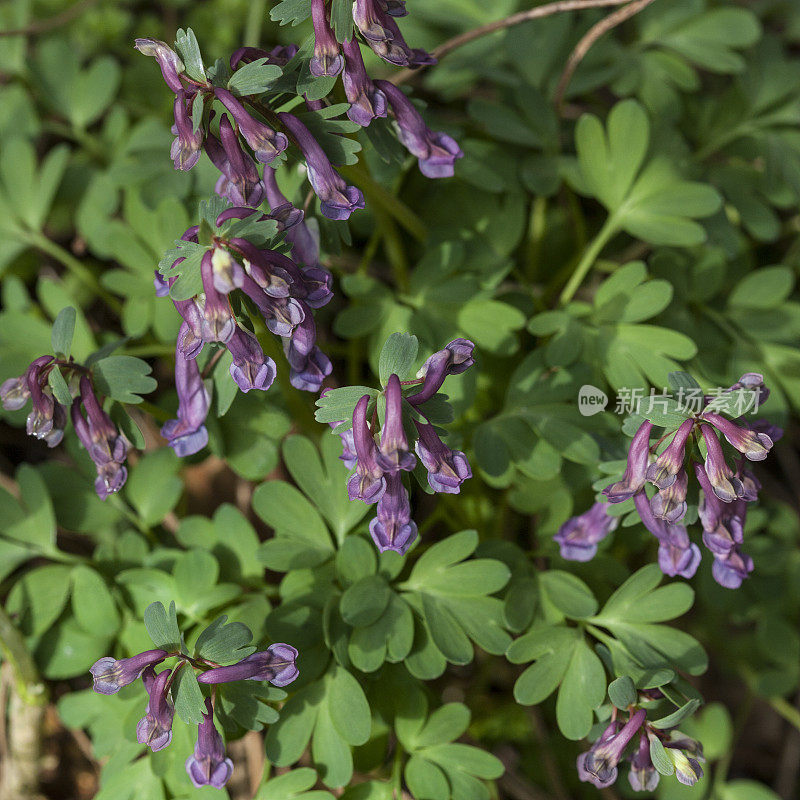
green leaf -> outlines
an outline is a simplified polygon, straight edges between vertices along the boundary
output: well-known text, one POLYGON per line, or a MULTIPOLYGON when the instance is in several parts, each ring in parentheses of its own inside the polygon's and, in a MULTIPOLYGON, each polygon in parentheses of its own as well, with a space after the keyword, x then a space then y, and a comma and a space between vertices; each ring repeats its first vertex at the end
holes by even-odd
POLYGON ((471 714, 469 709, 461 703, 450 702, 435 710, 428 718, 421 730, 410 740, 410 744, 416 749, 453 741, 462 735, 466 730, 469 724, 471 714))
POLYGON ((54 366, 50 371, 48 375, 48 383, 53 391, 55 398, 68 409, 72 406, 72 397, 67 384, 58 366, 54 366))
POLYGON ((97 636, 112 636, 118 631, 120 624, 120 617, 115 603, 103 578, 94 570, 87 566, 79 565, 72 570, 72 596, 71 605, 76 622, 88 633, 97 636))
POLYGON ((362 688, 354 676, 343 668, 336 666, 329 675, 327 702, 331 720, 339 735, 349 744, 355 746, 364 744, 368 740, 372 726, 369 705, 362 688))
POLYGON ((559 691, 556 704, 556 715, 559 728, 568 739, 577 740, 584 738, 592 727, 593 711, 603 702, 606 692, 606 678, 602 663, 582 638, 577 641, 559 691))
POLYGON ((161 602, 154 602, 147 607, 144 613, 143 622, 156 648, 172 651, 180 649, 182 638, 178 627, 176 611, 174 602, 170 602, 169 613, 161 602))
POLYGON ((195 35, 191 28, 187 28, 186 30, 178 29, 176 36, 175 48, 183 61, 188 75, 195 80, 205 83, 206 79, 205 69, 203 63, 198 43, 195 35))
POLYGON ((127 496, 145 524, 152 525, 159 523, 177 504, 183 491, 183 482, 176 474, 180 466, 180 462, 170 448, 163 448, 143 456, 130 471, 126 487, 127 496))
POLYGON ((282 25, 290 24, 296 26, 311 16, 311 0, 282 0, 270 10, 270 18, 282 25))
POLYGON ((351 39, 353 34, 353 0, 331 0, 330 21, 336 38, 338 42, 343 42, 351 39))
POLYGON ((416 359, 418 350, 418 342, 417 337, 407 333, 394 333, 386 340, 379 357, 379 375, 382 385, 386 385, 391 374, 396 374, 401 381, 405 379, 416 359))
POLYGON ((405 779, 412 796, 421 800, 443 800, 450 797, 450 788, 447 778, 441 768, 419 755, 412 755, 406 763, 404 771, 405 779))
POLYGON ((650 726, 660 729, 668 729, 678 726, 685 719, 693 714, 701 704, 701 701, 697 699, 691 699, 675 711, 667 716, 661 718, 654 721, 650 722, 650 726))
MULTIPOLYGON (((268 58, 260 58, 238 68, 230 78, 227 85, 229 90, 237 96, 243 96, 260 94, 268 90, 269 86, 282 75, 282 70, 280 66, 267 64, 268 58)), ((241 232, 237 234, 238 236, 242 236, 241 232)))
POLYGON ((780 800, 780 796, 764 785, 751 780, 740 780, 729 781, 721 787, 721 800, 780 800))
POLYGON ((584 582, 572 574, 558 570, 550 570, 540 574, 539 579, 543 591, 554 606, 567 616, 573 618, 583 618, 590 617, 596 612, 598 605, 594 595, 584 582))
POLYGON ((76 315, 76 311, 74 307, 68 306, 61 310, 54 321, 52 332, 52 342, 53 352, 58 356, 64 359, 69 358, 72 341, 75 329, 76 315))
POLYGON ((106 357, 96 362, 93 367, 93 377, 96 388, 103 394, 113 399, 124 403, 137 404, 142 402, 140 395, 150 393, 157 388, 157 381, 149 376, 153 369, 144 361, 136 357, 122 355, 106 357))
POLYGON ((191 665, 187 664, 176 672, 173 684, 173 694, 175 705, 175 710, 179 717, 188 725, 196 725, 203 721, 203 714, 206 710, 204 698, 193 669, 191 665))
POLYGON ((256 649, 249 646, 253 635, 247 626, 239 622, 226 623, 228 619, 226 615, 222 615, 211 623, 199 636, 195 644, 195 651, 199 657, 218 663, 238 662, 256 649))
POLYGON ((623 710, 636 703, 638 699, 638 693, 632 679, 628 675, 618 678, 608 685, 608 695, 610 700, 618 709, 623 710))
POLYGON ((649 564, 633 574, 613 593, 604 606, 601 612, 601 616, 607 619, 615 619, 624 620, 627 613, 637 602, 640 598, 655 589, 663 578, 663 574, 657 564, 649 564))
POLYGON ((391 596, 391 589, 381 575, 368 575, 353 583, 343 594, 340 601, 340 611, 344 620, 350 625, 357 627, 369 625, 376 621, 384 612, 391 596))
POLYGON ((26 573, 14 585, 9 594, 6 606, 7 610, 24 636, 38 636, 48 630, 62 612, 69 597, 71 585, 71 572, 68 567, 61 565, 46 565, 37 567, 26 573))
POLYGON ((736 284, 728 299, 728 304, 734 308, 765 309, 776 308, 788 298, 795 284, 795 277, 793 272, 789 267, 781 266, 773 266, 759 269, 749 273, 736 284))
POLYGON ((662 775, 669 776, 673 775, 675 771, 674 765, 668 756, 662 743, 655 734, 648 733, 650 745, 650 754, 653 764, 658 772, 662 775))

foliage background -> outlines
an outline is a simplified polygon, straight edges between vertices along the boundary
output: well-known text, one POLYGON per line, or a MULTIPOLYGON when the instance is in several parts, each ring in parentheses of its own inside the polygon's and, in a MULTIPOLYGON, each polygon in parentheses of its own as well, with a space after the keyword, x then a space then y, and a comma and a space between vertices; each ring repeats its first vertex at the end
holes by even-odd
MULTIPOLYGON (((640 528, 620 528, 592 563, 564 563, 551 539, 562 521, 588 506, 599 471, 615 472, 627 441, 613 412, 583 419, 574 405, 578 387, 663 387, 669 371, 685 368, 707 386, 726 386, 747 370, 762 371, 773 392, 767 411, 787 432, 759 474, 766 490, 746 533, 757 571, 737 593, 716 586, 705 563, 694 580, 695 605, 677 624, 704 644, 711 667, 691 680, 708 703, 687 727, 706 743, 707 777, 691 791, 663 779, 658 797, 793 798, 800 787, 800 677, 797 414, 800 407, 800 307, 797 302, 800 177, 800 4, 786 0, 743 3, 658 0, 591 47, 569 84, 559 113, 552 103, 566 59, 579 38, 605 11, 555 15, 476 40, 412 81, 432 126, 452 133, 466 152, 452 180, 429 182, 406 159, 383 161, 367 136, 351 179, 365 191, 368 207, 350 220, 351 243, 323 239, 338 293, 317 319, 338 383, 374 383, 380 346, 395 330, 414 333, 426 355, 459 334, 476 341, 478 368, 447 387, 457 414, 451 437, 471 458, 475 475, 459 496, 414 497, 423 543, 452 542, 455 563, 471 554, 478 540, 446 538, 464 529, 478 530, 486 591, 506 602, 489 610, 451 642, 450 663, 416 665, 426 689, 404 685, 399 666, 376 673, 350 638, 350 655, 370 705, 353 706, 347 668, 324 673, 344 693, 346 712, 329 707, 331 691, 309 703, 328 719, 311 756, 303 759, 334 789, 350 782, 350 749, 357 783, 372 780, 362 796, 381 797, 393 766, 382 762, 393 714, 381 710, 383 684, 433 711, 444 703, 462 703, 428 740, 419 730, 403 734, 407 755, 455 738, 496 754, 507 772, 484 790, 455 782, 453 797, 592 798, 598 790, 577 782, 573 761, 584 746, 561 736, 554 696, 533 707, 516 704, 512 688, 523 668, 502 658, 509 642, 542 615, 561 625, 570 614, 547 607, 547 575, 561 569, 579 577, 601 601, 654 555, 651 540, 640 528), (587 112, 609 127, 607 142, 599 123, 575 122, 587 112), (568 281, 593 266, 579 287, 568 281)), ((141 617, 149 602, 175 600, 189 631, 223 613, 252 627, 256 640, 285 639, 308 653, 301 692, 312 693, 331 653, 348 644, 341 628, 322 622, 331 599, 367 576, 392 603, 425 587, 421 558, 410 571, 386 556, 377 561, 357 531, 366 508, 347 505, 335 438, 313 420, 311 400, 282 382, 264 396, 233 396, 219 380, 216 407, 209 450, 182 463, 161 442, 157 425, 175 410, 171 371, 177 314, 152 293, 152 268, 214 184, 215 172, 205 159, 189 174, 175 172, 168 158, 171 100, 153 63, 132 50, 137 35, 172 40, 177 27, 192 27, 209 57, 225 56, 241 44, 298 42, 308 31, 270 21, 268 2, 84 2, 70 20, 44 31, 36 24, 69 9, 72 3, 11 0, 0 8, 3 29, 34 27, 32 35, 0 37, 0 220, 3 311, 0 315, 0 377, 15 375, 49 346, 52 320, 65 304, 79 308, 73 352, 79 360, 120 334, 129 337, 123 351, 150 362, 159 387, 143 404, 126 406, 145 444, 122 494, 102 504, 92 493, 89 462, 72 435, 54 455, 23 434, 23 413, 2 412, 0 595, 31 656, 31 672, 47 680, 42 788, 48 797, 95 797, 101 763, 106 775, 99 797, 193 797, 207 793, 177 782, 192 733, 178 722, 171 755, 136 761, 130 730, 142 697, 98 698, 85 692, 87 666, 114 647, 131 653, 148 646, 141 617)), ((429 49, 460 32, 528 6, 510 0, 409 0, 403 30, 409 42, 429 49)), ((249 733, 231 746, 239 769, 230 794, 252 798, 264 769, 262 734, 249 733)), ((296 785, 263 784, 259 800, 278 800, 312 788, 317 775, 294 770, 296 785)), ((282 757, 267 734, 267 755, 282 767, 302 757, 304 742, 282 757)), ((469 776, 498 779, 494 765, 476 754, 469 776)), ((20 723, 12 701, 6 708, 7 727, 20 723)), ((16 692, 4 664, 5 698, 16 692)))

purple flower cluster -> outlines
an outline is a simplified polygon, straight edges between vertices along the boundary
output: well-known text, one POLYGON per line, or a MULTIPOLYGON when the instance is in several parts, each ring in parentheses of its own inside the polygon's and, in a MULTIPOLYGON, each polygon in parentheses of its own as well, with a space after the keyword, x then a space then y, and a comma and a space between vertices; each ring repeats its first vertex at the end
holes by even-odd
MULTIPOLYGON (((760 483, 745 466, 746 461, 760 461, 766 458, 775 441, 783 434, 781 430, 760 419, 750 424, 741 419, 734 422, 709 409, 687 419, 678 427, 651 445, 652 422, 644 420, 631 441, 624 477, 602 490, 609 503, 616 504, 631 499, 644 525, 659 540, 658 562, 665 575, 689 578, 695 574, 701 559, 700 547, 691 542, 685 526, 680 523, 686 514, 690 474, 696 475, 700 490, 698 513, 703 526, 703 542, 713 556, 712 574, 717 582, 728 588, 738 588, 754 567, 752 559, 741 551, 747 503, 756 501, 760 483), (700 464, 686 454, 691 437, 705 448, 704 464, 700 464), (735 462, 735 470, 727 462, 719 434, 741 455, 735 462), (645 491, 648 482, 658 490, 649 499, 645 491), (667 438, 669 443, 656 457, 652 453, 667 438)), ((599 501, 587 512, 566 522, 554 538, 560 544, 562 557, 574 560, 589 560, 594 556, 599 542, 617 526, 617 519, 608 514, 609 507, 599 501)), ((743 388, 758 390, 763 403, 769 393, 760 374, 748 373, 726 391, 743 388)))
POLYGON ((704 774, 699 762, 703 760, 702 744, 675 731, 668 734, 647 724, 645 709, 631 710, 628 720, 623 724, 617 718, 617 710, 614 709, 611 722, 588 751, 577 757, 577 769, 580 780, 594 784, 597 788, 606 788, 615 783, 618 777, 618 766, 624 758, 630 762, 629 783, 634 791, 655 791, 660 777, 653 764, 650 753, 650 739, 660 740, 668 757, 674 766, 678 782, 692 787, 704 774), (638 739, 633 748, 628 747, 638 735, 638 739))
POLYGON ((111 494, 119 491, 127 479, 126 459, 130 444, 104 411, 96 395, 87 370, 72 361, 58 361, 54 356, 46 355, 35 359, 22 376, 6 380, 0 387, 0 399, 5 410, 19 410, 31 399, 32 409, 27 419, 27 434, 44 441, 52 448, 62 441, 67 420, 67 409, 54 397, 48 382, 49 373, 55 368, 62 369, 73 377, 79 375, 77 396, 72 401, 70 414, 76 434, 96 466, 97 474, 95 489, 99 497, 104 500, 111 494))
MULTIPOLYGON (((209 441, 204 423, 209 409, 209 399, 196 360, 205 343, 223 343, 232 356, 231 375, 241 391, 268 390, 276 375, 276 363, 264 353, 256 337, 249 331, 239 326, 230 303, 231 293, 241 291, 259 312, 268 330, 284 340, 283 348, 290 367, 290 381, 297 389, 318 392, 324 379, 332 370, 331 362, 316 344, 316 328, 312 311, 327 304, 332 297, 330 274, 318 265, 304 266, 274 250, 260 249, 244 238, 215 236, 212 246, 203 253, 201 262, 202 294, 186 300, 172 300, 183 320, 176 343, 176 384, 179 400, 178 419, 166 422, 161 432, 180 457, 197 452, 209 441)), ((232 219, 244 219, 255 214, 262 220, 275 219, 288 236, 302 221, 302 213, 287 204, 281 204, 269 217, 249 208, 239 207, 228 208, 217 217, 216 224, 220 226, 232 219)), ((175 278, 165 280, 156 272, 155 282, 157 294, 166 296, 175 278)), ((302 232, 291 252, 300 251, 311 260, 315 260, 314 249, 306 246, 302 232)), ((183 240, 198 243, 198 229, 195 225, 184 234, 183 240)))
MULTIPOLYGON (((378 438, 377 410, 367 419, 371 397, 367 393, 359 399, 354 408, 351 429, 341 434, 343 453, 341 458, 349 469, 354 470, 348 481, 349 500, 360 500, 368 504, 377 503, 377 516, 370 522, 370 533, 379 551, 393 550, 403 555, 417 537, 417 526, 411 518, 409 494, 403 483, 402 474, 413 470, 417 463, 406 434, 403 417, 403 406, 407 403, 424 417, 422 405, 436 394, 447 376, 462 373, 474 363, 472 355, 475 344, 465 339, 456 339, 428 359, 421 369, 417 381, 406 382, 417 390, 404 397, 402 384, 396 373, 389 376, 384 394, 386 405, 384 422, 378 438)), ((413 420, 416 436, 414 450, 427 471, 428 482, 433 492, 457 494, 463 481, 473 476, 464 452, 449 449, 441 440, 432 424, 413 420)))
MULTIPOLYGON (((107 695, 114 694, 140 677, 148 696, 146 712, 137 725, 137 741, 156 752, 168 746, 172 740, 172 726, 174 715, 174 704, 171 694, 171 687, 176 674, 182 668, 207 667, 209 662, 193 659, 161 649, 154 649, 123 659, 101 658, 90 668, 96 693, 107 695), (156 672, 155 667, 167 658, 176 656, 180 659, 176 667, 156 672)), ((236 664, 225 667, 214 666, 198 675, 198 682, 211 685, 240 680, 268 681, 276 686, 286 686, 299 676, 296 665, 297 649, 285 644, 272 644, 266 651, 254 653, 236 664)), ((194 752, 186 761, 186 770, 195 787, 208 785, 221 789, 232 775, 233 762, 226 757, 223 741, 213 722, 213 706, 211 698, 206 698, 194 752)))

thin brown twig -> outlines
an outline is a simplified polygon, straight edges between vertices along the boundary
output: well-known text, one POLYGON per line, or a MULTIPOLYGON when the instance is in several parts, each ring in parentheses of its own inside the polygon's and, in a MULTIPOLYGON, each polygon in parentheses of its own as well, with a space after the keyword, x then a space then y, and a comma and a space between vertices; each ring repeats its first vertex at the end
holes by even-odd
POLYGON ((61 13, 46 19, 36 21, 27 26, 21 28, 4 30, 0 30, 0 37, 34 35, 47 32, 66 24, 71 21, 97 2, 97 0, 84 0, 66 9, 61 13))
POLYGON ((555 107, 560 110, 563 103, 564 94, 570 82, 577 67, 592 47, 602 36, 652 3, 655 0, 634 0, 627 5, 613 12, 597 23, 585 34, 575 47, 568 59, 558 83, 554 96, 555 107))
MULTIPOLYGON (((454 50, 475 40, 492 33, 512 27, 525 22, 554 14, 591 8, 614 6, 622 5, 629 0, 557 0, 557 1, 516 13, 510 16, 462 33, 446 41, 440 46, 433 50, 432 54, 439 60, 454 50)), ((400 84, 421 73, 425 66, 415 69, 405 69, 388 79, 396 85, 400 84)))

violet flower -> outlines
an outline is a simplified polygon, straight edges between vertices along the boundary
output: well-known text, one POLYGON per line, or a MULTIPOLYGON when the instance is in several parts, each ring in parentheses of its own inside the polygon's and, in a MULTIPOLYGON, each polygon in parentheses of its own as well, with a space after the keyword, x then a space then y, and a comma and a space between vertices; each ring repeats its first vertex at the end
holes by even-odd
POLYGON ((3 408, 10 411, 18 410, 24 407, 24 406, 30 398, 30 391, 28 387, 25 375, 14 378, 9 378, 0 385, 0 401, 2 401, 3 408))
POLYGON ((705 470, 715 495, 725 502, 731 502, 742 495, 743 489, 741 481, 736 477, 731 469, 726 463, 723 451, 718 439, 712 428, 705 424, 700 424, 700 430, 707 448, 707 453, 705 461, 705 470))
POLYGON ((26 429, 28 434, 38 439, 45 439, 53 431, 56 402, 49 388, 45 388, 47 373, 43 370, 54 361, 53 356, 45 355, 35 359, 28 368, 25 375, 25 381, 28 393, 32 401, 32 409, 27 418, 26 429))
POLYGON ((142 676, 149 698, 147 712, 137 725, 137 741, 149 747, 153 752, 157 752, 168 746, 172 739, 172 725, 174 714, 174 707, 169 697, 169 680, 172 672, 168 669, 156 674, 151 666, 147 666, 144 671, 142 676))
POLYGON ((286 239, 292 246, 291 255, 296 262, 310 266, 317 266, 319 262, 320 245, 318 235, 315 235, 303 219, 304 215, 302 210, 294 208, 280 190, 277 184, 274 170, 265 170, 263 181, 269 205, 274 214, 280 208, 292 208, 299 216, 298 221, 287 230, 286 239))
POLYGON ((199 452, 208 442, 208 432, 204 424, 210 407, 210 396, 204 385, 200 371, 195 359, 186 358, 181 349, 181 335, 187 326, 184 322, 179 333, 176 351, 175 379, 179 402, 177 419, 168 421, 161 427, 161 434, 179 457, 184 457, 199 452))
POLYGON ((93 678, 93 688, 95 692, 105 695, 115 694, 122 688, 134 682, 146 667, 151 667, 163 661, 168 655, 167 651, 159 649, 153 649, 138 654, 129 658, 117 659, 110 657, 104 657, 95 662, 89 670, 93 678))
POLYGON ((620 503, 629 499, 641 491, 645 483, 649 456, 649 446, 650 436, 653 425, 649 420, 645 420, 638 429, 632 440, 629 448, 626 469, 622 479, 606 487, 603 491, 610 503, 620 503))
POLYGON ((404 488, 399 472, 385 476, 386 489, 377 504, 377 516, 371 520, 369 528, 371 536, 380 552, 392 550, 403 556, 417 537, 417 526, 410 517, 411 512, 408 491, 404 488))
POLYGON ((208 133, 204 147, 211 161, 222 174, 215 185, 215 191, 219 196, 227 198, 236 206, 258 206, 265 198, 265 190, 258 173, 256 166, 251 157, 243 151, 235 132, 226 114, 223 114, 220 120, 220 140, 208 133))
POLYGON ((205 684, 215 684, 243 680, 268 681, 274 685, 280 687, 287 685, 296 679, 299 673, 296 663, 298 652, 294 647, 283 643, 276 643, 269 646, 266 651, 254 653, 234 665, 215 668, 198 675, 198 682, 205 684))
POLYGON ((188 757, 185 764, 185 768, 194 786, 198 788, 208 785, 221 789, 227 782, 231 776, 233 769, 233 763, 231 759, 226 757, 223 741, 213 722, 213 708, 210 698, 205 698, 206 711, 203 715, 202 721, 198 726, 198 735, 193 754, 188 757))
POLYGON ((652 762, 648 737, 645 733, 641 733, 638 748, 631 758, 631 767, 628 777, 630 785, 634 791, 642 791, 653 792, 658 785, 660 777, 652 762))
POLYGON ((403 425, 402 406, 403 400, 401 383, 396 373, 389 376, 385 393, 386 405, 385 418, 381 433, 381 438, 377 456, 378 465, 388 474, 395 475, 401 470, 412 471, 416 465, 416 458, 409 450, 408 442, 403 425))
POLYGON ((671 577, 680 576, 688 579, 694 576, 699 565, 701 558, 699 547, 690 541, 685 527, 666 523, 654 516, 650 504, 643 490, 634 496, 634 504, 645 527, 659 539, 658 562, 663 573, 671 577))
POLYGON ((171 146, 170 155, 177 170, 187 171, 192 169, 198 162, 203 141, 203 132, 201 128, 195 131, 189 111, 189 107, 192 102, 203 102, 196 96, 192 99, 187 97, 182 89, 176 93, 176 98, 174 102, 174 116, 175 120, 174 131, 176 137, 171 146))
POLYGON ((422 117, 402 90, 387 81, 376 80, 375 84, 385 95, 394 115, 397 126, 398 136, 402 144, 418 159, 420 171, 428 178, 451 177, 454 173, 454 161, 463 157, 463 153, 455 140, 445 133, 431 131, 426 125, 422 117))
POLYGON ((688 489, 688 476, 686 470, 681 466, 675 481, 665 488, 658 491, 651 499, 651 510, 655 516, 671 524, 677 523, 685 516, 687 509, 686 497, 688 489))
POLYGON ((712 576, 717 583, 726 588, 737 589, 754 569, 752 558, 748 555, 741 552, 740 547, 736 545, 730 549, 726 555, 716 555, 712 564, 712 576))
POLYGON ((443 443, 437 434, 433 425, 414 421, 418 434, 418 439, 415 445, 416 452, 428 472, 428 483, 435 492, 443 493, 458 494, 463 481, 472 477, 472 472, 464 452, 452 450, 443 443))
POLYGON ((268 51, 261 48, 245 46, 238 49, 231 55, 230 64, 232 70, 236 70, 241 63, 248 63, 263 58, 267 59, 266 63, 281 66, 285 66, 296 54, 299 48, 293 45, 277 45, 268 51))
POLYGON ((747 428, 741 427, 729 420, 717 414, 709 412, 704 412, 702 418, 711 424, 724 435, 727 441, 750 461, 760 461, 766 459, 773 444, 772 439, 765 433, 761 433, 747 428))
POLYGON ((288 147, 288 138, 281 132, 277 132, 264 123, 253 118, 241 102, 228 90, 215 87, 214 92, 218 100, 227 108, 238 127, 239 132, 253 151, 257 160, 265 164, 269 164, 288 147))
POLYGON ((73 401, 71 412, 73 426, 80 441, 87 450, 97 469, 97 477, 95 481, 95 491, 102 500, 121 489, 127 478, 127 470, 124 464, 128 449, 128 443, 124 436, 119 433, 109 416, 103 411, 93 391, 92 385, 88 377, 84 376, 80 380, 80 396, 73 401), (81 402, 86 412, 86 418, 80 413, 81 402))
POLYGON ((428 358, 416 375, 424 381, 419 391, 408 396, 407 400, 413 405, 420 405, 433 397, 439 390, 448 376, 462 373, 474 364, 473 352, 475 344, 469 340, 463 338, 459 338, 452 341, 442 350, 438 351, 428 358))
POLYGON ((582 562, 590 561, 596 554, 599 542, 605 539, 607 535, 616 529, 619 523, 619 518, 608 514, 608 503, 595 502, 589 510, 578 516, 573 517, 563 524, 553 539, 559 544, 561 557, 567 560, 582 562))
POLYGON ((356 471, 348 481, 348 495, 350 500, 359 499, 369 504, 378 502, 386 490, 386 479, 376 459, 377 449, 368 425, 366 414, 370 399, 370 395, 364 395, 357 402, 354 409, 352 426, 354 443, 357 456, 356 471))
POLYGON ((344 68, 342 79, 346 97, 350 105, 347 115, 350 120, 363 127, 367 127, 374 118, 385 118, 387 114, 387 102, 385 94, 379 89, 375 85, 368 76, 362 57, 359 42, 353 38, 342 43, 342 47, 344 55, 344 68))
POLYGON ((266 390, 270 388, 276 376, 276 366, 274 361, 265 355, 256 337, 238 327, 226 345, 233 358, 230 368, 230 374, 242 392, 246 393, 252 389, 266 390))
POLYGON ((612 722, 588 751, 580 755, 577 760, 578 775, 581 781, 593 783, 597 788, 605 788, 611 785, 616 781, 618 773, 618 765, 625 749, 642 726, 646 717, 646 712, 640 709, 634 713, 620 730, 618 722, 612 722))
POLYGON ((304 124, 297 117, 281 111, 277 116, 293 137, 302 152, 306 162, 309 180, 320 201, 322 214, 332 220, 341 220, 348 219, 352 212, 365 207, 363 195, 359 189, 353 186, 348 186, 344 180, 333 168, 325 152, 304 124))
POLYGON ((231 338, 237 326, 227 298, 215 286, 213 254, 212 250, 206 250, 202 256, 201 265, 201 275, 204 293, 202 329, 204 341, 211 342, 217 341, 225 343, 231 338))
POLYGON ((646 479, 654 484, 660 489, 665 489, 669 487, 675 482, 683 464, 687 440, 691 434, 695 424, 694 419, 686 419, 678 428, 668 446, 655 460, 648 468, 646 472, 646 479))
POLYGON ((314 53, 309 64, 309 70, 314 77, 330 76, 336 76, 342 71, 344 60, 339 50, 339 45, 330 26, 326 11, 325 0, 311 0, 311 14, 315 40, 314 47, 314 53))
POLYGON ((178 93, 184 89, 179 76, 186 70, 182 61, 178 56, 165 42, 150 38, 137 38, 134 47, 144 55, 155 57, 166 83, 173 92, 178 93))

